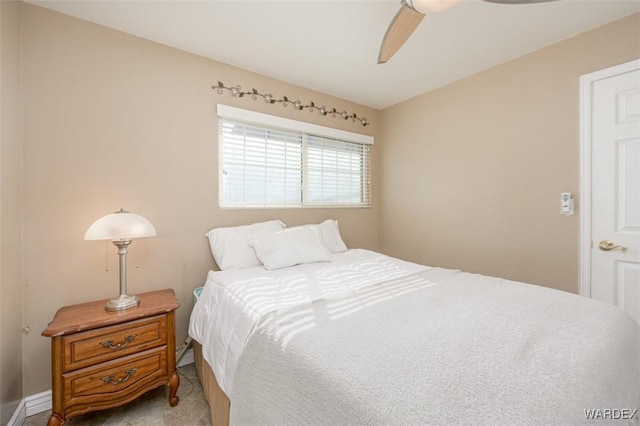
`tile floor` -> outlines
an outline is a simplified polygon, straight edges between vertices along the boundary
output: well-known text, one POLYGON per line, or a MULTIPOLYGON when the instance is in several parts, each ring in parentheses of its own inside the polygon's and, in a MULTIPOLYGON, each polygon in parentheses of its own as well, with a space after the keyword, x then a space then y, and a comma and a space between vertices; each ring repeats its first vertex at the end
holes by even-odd
MULTIPOLYGON (((168 392, 166 385, 151 391, 125 406, 109 410, 99 411, 72 418, 64 425, 85 426, 110 426, 114 425, 133 426, 159 425, 174 426, 211 426, 209 407, 203 396, 203 389, 198 379, 194 363, 178 368, 180 384, 177 394, 180 400, 176 407, 170 407, 167 400, 168 392)), ((45 426, 52 411, 48 411, 28 417, 23 426, 45 426)))

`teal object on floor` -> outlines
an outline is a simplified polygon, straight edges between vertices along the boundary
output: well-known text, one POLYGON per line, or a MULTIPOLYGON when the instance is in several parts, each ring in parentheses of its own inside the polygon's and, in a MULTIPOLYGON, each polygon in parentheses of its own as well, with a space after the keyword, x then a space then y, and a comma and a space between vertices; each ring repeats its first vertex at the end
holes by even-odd
POLYGON ((201 293, 202 293, 203 287, 199 287, 195 289, 193 293, 194 295, 194 304, 197 302, 200 297, 201 293))

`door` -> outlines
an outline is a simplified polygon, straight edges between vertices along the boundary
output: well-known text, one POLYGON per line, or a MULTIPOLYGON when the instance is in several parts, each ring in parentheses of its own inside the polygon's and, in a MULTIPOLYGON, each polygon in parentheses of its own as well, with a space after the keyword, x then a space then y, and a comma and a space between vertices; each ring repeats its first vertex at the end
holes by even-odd
POLYGON ((624 64, 581 77, 583 110, 583 181, 588 181, 583 190, 590 190, 588 194, 583 192, 582 238, 583 250, 583 274, 581 286, 583 295, 616 305, 631 315, 640 325, 640 60, 624 64))

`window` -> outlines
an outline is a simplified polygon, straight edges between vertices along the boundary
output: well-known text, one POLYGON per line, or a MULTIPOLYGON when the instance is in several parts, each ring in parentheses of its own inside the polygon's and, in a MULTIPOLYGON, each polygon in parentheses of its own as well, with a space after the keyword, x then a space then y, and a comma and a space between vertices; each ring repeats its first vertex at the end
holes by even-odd
POLYGON ((373 141, 371 137, 225 106, 219 104, 219 201, 221 207, 315 207, 340 206, 363 207, 370 206, 370 146, 373 141))

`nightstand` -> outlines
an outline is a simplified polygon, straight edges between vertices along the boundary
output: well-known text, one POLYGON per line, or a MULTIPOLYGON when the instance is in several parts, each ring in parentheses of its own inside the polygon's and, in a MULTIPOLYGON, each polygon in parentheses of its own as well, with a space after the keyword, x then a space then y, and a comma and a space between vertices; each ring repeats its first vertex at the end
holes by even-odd
POLYGON ((53 410, 48 422, 48 426, 61 425, 69 418, 92 411, 114 408, 129 402, 146 392, 162 385, 169 386, 169 403, 172 407, 178 404, 177 390, 179 385, 179 377, 176 370, 174 312, 180 305, 172 289, 137 294, 140 300, 139 307, 117 312, 105 311, 106 300, 97 301, 60 308, 42 336, 51 337, 52 349, 52 378, 53 410))

